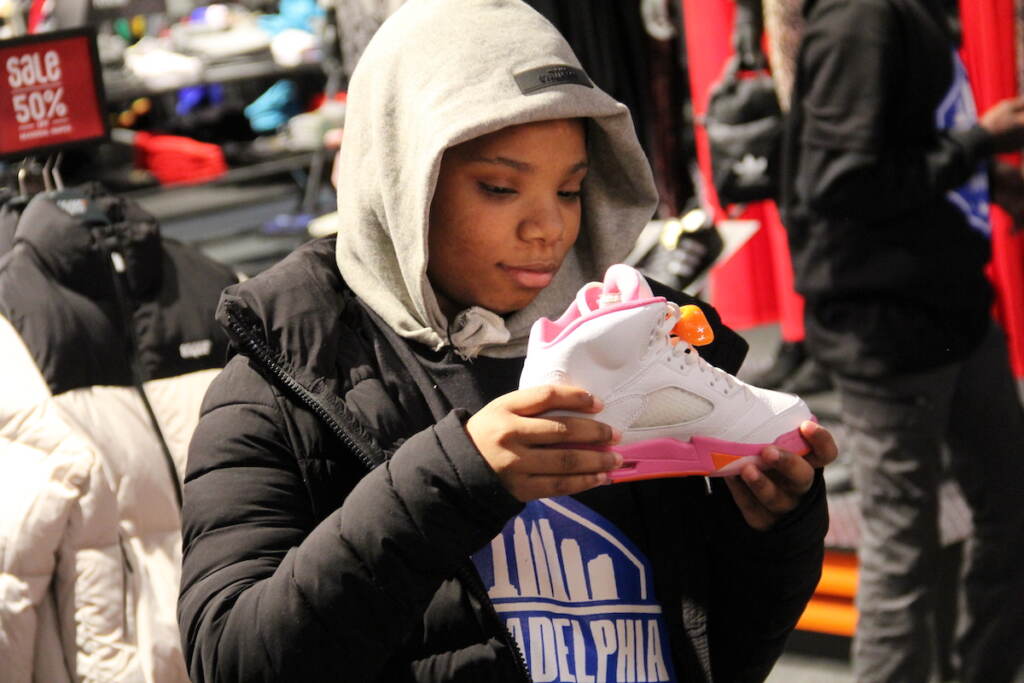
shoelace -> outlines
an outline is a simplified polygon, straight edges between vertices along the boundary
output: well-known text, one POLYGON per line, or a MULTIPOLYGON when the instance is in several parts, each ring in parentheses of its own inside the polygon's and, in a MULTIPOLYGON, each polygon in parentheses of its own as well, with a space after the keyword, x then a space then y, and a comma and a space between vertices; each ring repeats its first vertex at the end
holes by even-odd
POLYGON ((670 333, 679 315, 679 309, 676 304, 668 302, 666 314, 659 328, 658 335, 668 347, 673 358, 680 360, 687 365, 695 365, 700 373, 709 373, 709 385, 715 387, 720 380, 726 385, 722 392, 726 395, 738 387, 735 379, 728 373, 712 365, 702 358, 696 348, 682 339, 670 333))

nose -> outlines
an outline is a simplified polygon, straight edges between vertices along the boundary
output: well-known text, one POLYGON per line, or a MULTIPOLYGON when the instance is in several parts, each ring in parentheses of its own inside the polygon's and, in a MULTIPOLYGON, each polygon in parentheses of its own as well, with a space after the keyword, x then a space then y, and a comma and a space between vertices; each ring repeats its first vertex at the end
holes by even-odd
POLYGON ((520 223, 519 235, 522 240, 530 242, 537 241, 544 243, 556 243, 564 236, 566 227, 566 218, 556 198, 552 200, 538 200, 532 204, 528 212, 523 217, 520 223))

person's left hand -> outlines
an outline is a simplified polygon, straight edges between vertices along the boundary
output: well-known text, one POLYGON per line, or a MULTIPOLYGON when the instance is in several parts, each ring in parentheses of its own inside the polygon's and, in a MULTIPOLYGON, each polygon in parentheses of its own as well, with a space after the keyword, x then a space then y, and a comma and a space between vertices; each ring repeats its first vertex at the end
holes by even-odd
POLYGON ((1020 168, 1014 165, 1000 161, 995 161, 992 166, 990 174, 992 200, 1006 211, 1011 216, 1014 231, 1020 230, 1024 224, 1024 177, 1020 168))
POLYGON ((830 432, 815 422, 805 421, 800 428, 812 451, 803 457, 769 446, 762 451, 761 456, 768 465, 763 471, 751 464, 743 468, 737 476, 724 478, 729 489, 746 522, 756 530, 766 530, 773 526, 781 517, 795 508, 813 484, 815 468, 823 467, 834 461, 838 455, 838 449, 830 432))

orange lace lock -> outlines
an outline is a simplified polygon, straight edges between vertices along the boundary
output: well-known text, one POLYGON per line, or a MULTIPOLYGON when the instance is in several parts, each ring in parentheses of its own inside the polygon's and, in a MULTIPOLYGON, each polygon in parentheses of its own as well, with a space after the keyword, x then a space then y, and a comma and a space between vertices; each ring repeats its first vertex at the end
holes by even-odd
POLYGON ((680 316, 678 321, 672 329, 672 334, 694 346, 704 346, 714 341, 714 335, 705 315, 697 305, 689 304, 680 308, 680 316))

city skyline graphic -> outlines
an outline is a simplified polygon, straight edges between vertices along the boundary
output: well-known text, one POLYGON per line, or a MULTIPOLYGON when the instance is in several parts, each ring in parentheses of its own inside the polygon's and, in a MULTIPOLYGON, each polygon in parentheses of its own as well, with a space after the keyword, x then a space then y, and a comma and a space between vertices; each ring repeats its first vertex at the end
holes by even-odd
MULTIPOLYGON (((504 535, 497 536, 491 543, 494 571, 494 583, 488 588, 491 599, 536 597, 568 603, 580 603, 621 599, 616 579, 615 563, 609 553, 600 553, 586 560, 577 538, 565 538, 556 543, 550 518, 542 518, 531 523, 530 529, 522 516, 513 521, 512 547, 510 555, 504 535), (512 582, 513 574, 518 580, 517 585, 512 582)), ((636 572, 634 579, 638 589, 637 599, 647 601, 647 580, 644 564, 633 550, 627 547, 610 532, 550 498, 538 502, 574 521, 604 539, 619 551, 636 572)))
POLYGON ((578 683, 642 683, 648 681, 675 681, 661 607, 653 594, 649 564, 642 552, 609 521, 570 497, 533 501, 473 558, 494 606, 523 655, 534 681, 578 683))

